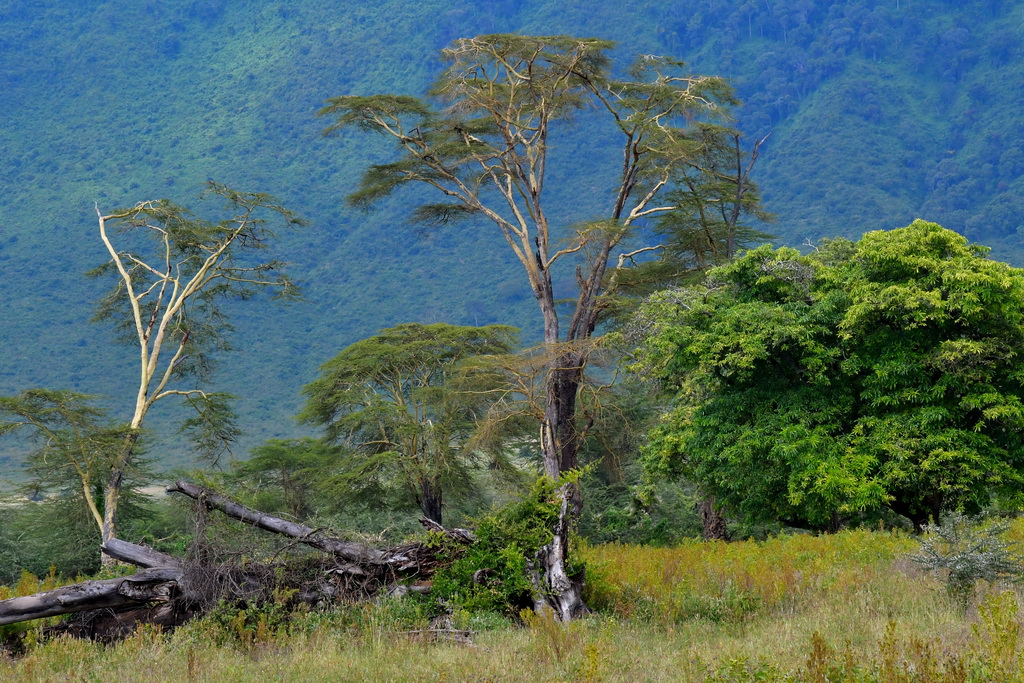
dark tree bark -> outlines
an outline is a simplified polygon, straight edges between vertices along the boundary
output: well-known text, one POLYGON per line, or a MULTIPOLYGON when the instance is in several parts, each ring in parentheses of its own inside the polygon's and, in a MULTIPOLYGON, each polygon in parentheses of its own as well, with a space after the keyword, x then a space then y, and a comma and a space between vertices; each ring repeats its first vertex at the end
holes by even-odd
POLYGON ((704 540, 716 540, 729 541, 730 537, 725 518, 714 496, 705 496, 701 495, 698 504, 700 511, 704 540))
POLYGON ((419 499, 420 508, 425 518, 440 525, 442 522, 442 489, 439 483, 434 480, 425 477, 421 481, 421 487, 419 499))
POLYGON ((941 517, 941 513, 944 506, 944 495, 940 492, 934 492, 924 497, 924 501, 918 504, 908 504, 905 500, 913 500, 913 496, 901 496, 897 495, 890 507, 893 511, 905 517, 911 521, 915 534, 921 534, 928 523, 938 523, 941 517))

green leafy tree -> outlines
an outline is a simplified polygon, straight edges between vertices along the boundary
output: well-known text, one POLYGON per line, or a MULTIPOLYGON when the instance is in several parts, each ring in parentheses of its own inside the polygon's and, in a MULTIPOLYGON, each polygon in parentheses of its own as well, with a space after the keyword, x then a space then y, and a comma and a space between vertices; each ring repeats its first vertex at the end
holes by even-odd
POLYGON ((270 288, 283 297, 294 295, 296 287, 281 271, 282 262, 260 258, 273 239, 271 220, 294 226, 302 222, 268 195, 235 191, 211 182, 205 196, 223 200, 228 217, 216 222, 205 220, 165 200, 144 202, 106 216, 97 208, 100 235, 111 259, 92 273, 97 276, 113 275, 116 284, 98 307, 96 319, 113 321, 124 340, 139 352, 139 381, 126 434, 106 465, 103 501, 102 542, 116 536, 119 504, 124 478, 136 459, 136 447, 145 419, 156 403, 172 397, 183 399, 197 414, 185 423, 201 453, 215 459, 237 436, 227 396, 202 389, 211 374, 214 354, 229 349, 226 336, 231 329, 223 304, 226 299, 248 299, 259 289, 270 288), (124 245, 115 247, 115 235, 124 245))
MULTIPOLYGON (((693 127, 692 138, 699 142, 699 153, 678 171, 674 188, 666 197, 676 208, 659 216, 653 231, 660 243, 619 254, 617 267, 610 272, 611 288, 619 295, 607 302, 607 314, 613 326, 621 325, 630 318, 644 297, 660 289, 696 282, 710 268, 730 261, 742 250, 773 237, 748 223, 769 223, 775 218, 763 209, 758 188, 751 175, 766 136, 756 141, 749 152, 745 151, 738 132, 713 123, 699 122, 693 127), (657 259, 639 260, 652 253, 657 253, 657 259)), ((698 494, 696 498, 703 523, 703 536, 708 539, 729 540, 728 528, 720 507, 712 496, 698 494)), ((646 431, 657 414, 651 411, 635 414, 632 422, 646 431)), ((629 494, 630 507, 640 500, 629 494)))
POLYGON ((12 397, 0 397, 0 435, 23 433, 33 447, 26 459, 26 466, 31 476, 29 486, 37 495, 45 492, 70 493, 80 500, 99 532, 103 526, 102 485, 113 457, 125 436, 125 430, 111 424, 102 409, 96 406, 94 397, 70 391, 31 389, 12 397))
MULTIPOLYGON (((692 121, 723 117, 736 101, 723 79, 689 74, 680 61, 654 56, 642 56, 620 77, 612 73, 609 41, 565 36, 540 37, 504 34, 457 40, 441 53, 448 66, 435 81, 430 100, 398 95, 344 96, 331 99, 321 113, 335 120, 326 132, 353 127, 385 135, 397 144, 396 160, 370 167, 359 190, 348 198, 353 204, 364 207, 406 185, 424 185, 439 193, 440 202, 420 205, 415 214, 418 219, 443 222, 465 219, 491 223, 523 268, 541 312, 548 357, 540 435, 545 474, 554 479, 577 468, 582 429, 578 422, 577 399, 593 344, 591 339, 609 291, 608 268, 614 256, 634 229, 676 207, 664 197, 685 165, 699 159, 701 142, 692 135, 692 121), (592 106, 606 114, 608 130, 618 137, 622 152, 605 207, 577 206, 575 214, 586 221, 569 232, 549 220, 547 186, 552 137, 569 128, 578 110, 592 106), (575 261, 577 290, 566 314, 555 291, 556 272, 570 259, 575 261)), ((545 590, 561 618, 568 619, 581 611, 580 585, 565 572, 569 539, 556 535, 543 566, 545 590)), ((566 484, 567 514, 573 519, 579 516, 582 501, 578 485, 566 484)))
POLYGON ((410 323, 392 327, 348 347, 322 367, 321 376, 304 389, 308 401, 300 416, 303 421, 325 426, 328 441, 345 443, 356 449, 352 457, 343 458, 341 474, 333 479, 343 493, 363 489, 381 481, 400 482, 428 519, 441 523, 444 492, 470 481, 468 469, 478 457, 470 442, 476 423, 486 413, 488 405, 511 390, 500 370, 469 362, 490 354, 509 354, 516 343, 516 329, 507 326, 465 327, 440 323, 428 325, 410 323))
POLYGON ((243 492, 254 507, 271 512, 284 512, 296 519, 307 519, 317 510, 320 490, 326 474, 339 458, 338 448, 319 439, 305 438, 288 440, 272 439, 252 450, 248 459, 231 462, 230 472, 226 476, 227 484, 235 491, 243 492))
POLYGON ((754 519, 774 518, 826 528, 845 516, 889 509, 907 517, 918 527, 944 509, 976 509, 997 497, 1018 506, 1024 477, 1021 432, 1024 422, 1024 373, 1018 360, 1024 349, 1024 272, 984 258, 987 250, 938 225, 917 221, 903 229, 867 233, 859 242, 834 241, 805 256, 791 249, 757 248, 731 264, 712 270, 702 285, 663 292, 650 299, 628 331, 639 344, 633 366, 658 381, 671 399, 671 408, 653 433, 645 463, 652 474, 684 474, 735 512, 754 519))

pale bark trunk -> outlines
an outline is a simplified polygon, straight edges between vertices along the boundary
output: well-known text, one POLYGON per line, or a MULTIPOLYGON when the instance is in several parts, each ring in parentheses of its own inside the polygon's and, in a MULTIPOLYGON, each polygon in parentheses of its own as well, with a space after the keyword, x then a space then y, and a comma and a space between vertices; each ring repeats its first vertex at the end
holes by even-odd
MULTIPOLYGON (((112 465, 104 489, 104 502, 103 517, 101 529, 101 546, 111 540, 117 538, 118 530, 118 513, 125 472, 131 463, 140 432, 134 426, 125 438, 121 451, 112 465)), ((101 564, 105 567, 116 565, 118 561, 109 555, 101 553, 101 564)))
POLYGON ((559 490, 560 510, 551 542, 539 550, 536 557, 532 577, 534 588, 534 611, 552 610, 560 621, 569 621, 589 611, 582 599, 583 576, 569 576, 567 569, 569 534, 571 526, 576 521, 572 512, 573 487, 578 490, 578 486, 566 484, 559 490))

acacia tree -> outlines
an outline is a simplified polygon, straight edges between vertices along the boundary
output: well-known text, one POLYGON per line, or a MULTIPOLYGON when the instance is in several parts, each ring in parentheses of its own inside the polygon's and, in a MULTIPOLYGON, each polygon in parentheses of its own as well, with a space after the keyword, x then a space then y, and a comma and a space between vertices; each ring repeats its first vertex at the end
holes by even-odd
POLYGON ((507 392, 505 378, 497 369, 469 363, 489 354, 509 354, 515 346, 516 328, 498 325, 482 327, 455 326, 441 323, 426 325, 411 323, 381 330, 379 334, 352 344, 323 366, 321 376, 304 388, 308 401, 299 419, 326 427, 328 440, 345 442, 356 450, 337 482, 344 490, 360 489, 376 478, 396 479, 409 490, 425 517, 441 524, 444 489, 468 482, 467 467, 476 456, 470 442, 477 421, 490 403, 507 392))
MULTIPOLYGON (((697 160, 699 144, 688 127, 695 119, 723 116, 735 99, 722 78, 688 75, 679 61, 653 56, 640 57, 623 78, 614 77, 607 53, 613 45, 608 41, 560 36, 491 35, 459 40, 441 52, 449 67, 435 81, 430 101, 400 95, 344 96, 330 99, 320 113, 335 119, 327 134, 351 126, 389 136, 398 146, 398 159, 369 168, 359 190, 348 198, 354 205, 365 206, 407 184, 429 185, 441 194, 442 202, 420 205, 415 216, 428 220, 483 219, 493 224, 522 266, 539 306, 550 359, 545 385, 545 403, 539 438, 546 474, 555 479, 577 468, 581 434, 577 419, 577 397, 592 346, 591 339, 608 291, 608 261, 633 228, 676 207, 661 200, 683 165, 697 160), (594 104, 606 112, 622 143, 621 164, 602 219, 578 229, 565 247, 556 247, 565 233, 548 221, 546 185, 551 133, 570 124, 575 111, 594 104), (567 322, 561 318, 553 285, 553 270, 567 257, 577 259, 578 292, 567 322)), ((580 583, 565 573, 569 520, 578 516, 581 500, 578 486, 565 486, 561 493, 566 503, 551 545, 542 559, 545 587, 559 616, 567 620, 581 610, 580 583)), ((594 217, 596 207, 580 207, 580 216, 594 217)))
POLYGON ((268 195, 235 191, 211 181, 204 196, 224 200, 228 217, 216 222, 207 221, 165 200, 142 202, 131 208, 105 215, 96 207, 100 236, 111 259, 91 274, 98 276, 113 274, 117 282, 109 294, 101 301, 95 318, 115 322, 124 341, 136 347, 139 354, 139 382, 126 434, 109 460, 103 494, 102 542, 116 537, 119 502, 126 471, 132 466, 144 421, 154 404, 172 397, 182 398, 196 413, 184 426, 191 432, 201 453, 216 459, 237 435, 225 395, 203 390, 213 366, 212 353, 229 348, 225 336, 231 329, 221 304, 228 298, 249 298, 257 289, 270 288, 280 297, 294 295, 294 284, 280 271, 281 261, 259 259, 274 235, 268 221, 274 219, 291 226, 302 222, 268 195), (114 246, 115 235, 128 246, 114 246))
POLYGON ((755 520, 778 519, 827 529, 841 519, 887 508, 909 518, 918 528, 945 509, 978 509, 995 498, 1019 508, 1024 480, 1024 377, 1018 360, 1024 352, 1024 271, 985 258, 986 249, 932 223, 917 221, 904 229, 869 232, 858 243, 836 240, 805 256, 786 248, 759 247, 727 266, 711 270, 704 284, 664 292, 647 303, 630 331, 640 344, 635 365, 661 382, 672 404, 653 436, 645 462, 654 475, 683 474, 717 497, 734 512, 755 520))
POLYGON ((103 526, 102 501, 98 499, 111 456, 126 436, 122 428, 110 424, 103 410, 95 405, 94 397, 66 390, 31 389, 11 397, 0 397, 0 435, 25 432, 35 445, 26 462, 35 489, 70 491, 80 499, 99 532, 103 526))

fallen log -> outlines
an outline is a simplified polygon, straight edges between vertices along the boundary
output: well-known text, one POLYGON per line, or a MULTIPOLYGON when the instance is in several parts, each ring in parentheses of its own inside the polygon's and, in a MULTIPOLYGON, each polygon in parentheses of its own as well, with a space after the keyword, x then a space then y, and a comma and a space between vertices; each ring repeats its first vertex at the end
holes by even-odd
POLYGON ((389 563, 383 552, 366 544, 339 539, 323 535, 320 531, 302 524, 289 521, 252 509, 203 487, 183 481, 178 481, 166 488, 168 493, 180 493, 201 502, 209 509, 215 509, 232 518, 260 529, 287 536, 309 546, 334 555, 356 565, 389 563))
MULTIPOLYGON (((309 546, 334 555, 352 564, 351 573, 359 573, 355 570, 366 565, 390 566, 403 570, 409 568, 410 552, 423 547, 418 544, 405 545, 383 550, 358 542, 340 539, 324 535, 321 531, 300 523, 292 522, 248 507, 203 487, 179 480, 166 488, 168 493, 180 493, 201 502, 209 509, 215 509, 232 518, 263 530, 287 536, 309 546)), ((420 523, 430 531, 435 531, 460 544, 470 544, 476 539, 473 533, 465 529, 448 529, 431 520, 421 518, 420 523)))
MULTIPOLYGON (((84 582, 37 594, 0 601, 0 625, 90 610, 109 610, 86 617, 82 624, 69 624, 70 631, 86 629, 92 638, 99 631, 124 630, 139 621, 152 621, 174 625, 204 608, 185 594, 194 589, 197 567, 191 567, 187 577, 185 561, 151 548, 118 539, 110 539, 100 547, 108 557, 144 568, 133 576, 84 582), (99 624, 98 620, 106 619, 110 624, 99 624)), ((232 518, 260 529, 283 535, 333 556, 335 560, 322 570, 323 585, 302 586, 302 595, 308 594, 310 602, 343 589, 348 594, 373 595, 388 587, 401 592, 421 592, 429 590, 429 583, 406 586, 397 584, 412 577, 430 576, 436 567, 438 548, 432 544, 414 542, 383 549, 326 535, 320 530, 255 510, 205 488, 179 480, 166 490, 171 493, 181 493, 232 518)), ((260 590, 245 591, 250 583, 267 590, 270 567, 232 568, 228 565, 212 565, 199 572, 208 574, 207 580, 230 586, 235 598, 260 600, 260 590)), ((459 544, 469 544, 475 540, 474 534, 464 529, 447 529, 425 518, 421 522, 428 530, 438 533, 459 544)))
POLYGON ((146 546, 135 544, 115 538, 111 538, 101 545, 102 552, 115 560, 132 564, 145 568, 172 567, 180 567, 180 561, 174 557, 146 546))
POLYGON ((132 576, 83 582, 32 595, 0 601, 0 625, 8 624, 88 610, 137 606, 154 602, 165 602, 174 597, 183 570, 173 567, 160 567, 141 571, 132 576))

